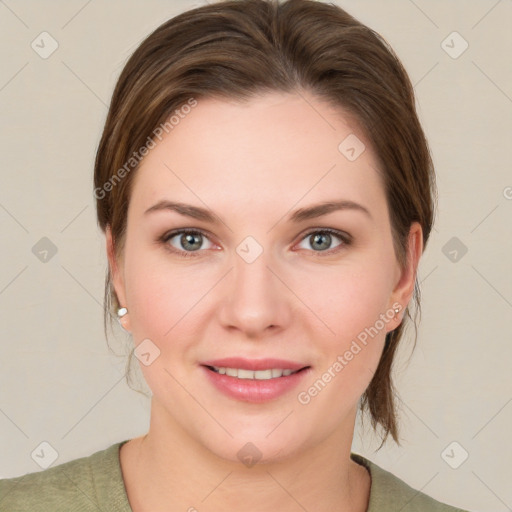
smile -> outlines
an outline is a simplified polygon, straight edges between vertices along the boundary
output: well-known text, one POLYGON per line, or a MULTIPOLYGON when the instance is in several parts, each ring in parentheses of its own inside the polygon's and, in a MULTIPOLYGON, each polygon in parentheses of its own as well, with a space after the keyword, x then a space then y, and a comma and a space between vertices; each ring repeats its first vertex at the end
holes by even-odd
POLYGON ((298 363, 275 359, 259 360, 250 360, 239 358, 226 358, 222 360, 204 362, 200 366, 208 382, 213 385, 213 389, 230 398, 238 401, 260 403, 274 400, 289 394, 302 383, 312 371, 311 366, 304 366, 298 363))

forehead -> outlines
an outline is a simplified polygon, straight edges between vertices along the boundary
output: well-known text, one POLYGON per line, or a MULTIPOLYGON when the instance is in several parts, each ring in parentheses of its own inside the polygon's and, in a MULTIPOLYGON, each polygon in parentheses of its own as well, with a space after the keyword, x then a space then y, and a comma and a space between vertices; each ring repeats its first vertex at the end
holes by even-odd
POLYGON ((345 196, 352 200, 371 202, 382 200, 383 194, 376 158, 367 139, 356 122, 341 109, 336 109, 308 93, 292 94, 271 93, 242 102, 210 98, 200 100, 156 145, 146 156, 136 173, 131 200, 136 208, 148 207, 165 193, 178 194, 180 199, 194 200, 203 199, 206 204, 219 204, 225 199, 233 210, 238 204, 242 207, 248 199, 263 208, 278 204, 292 206, 303 198, 307 202, 345 196), (362 153, 354 160, 353 153, 346 153, 347 145, 362 153))

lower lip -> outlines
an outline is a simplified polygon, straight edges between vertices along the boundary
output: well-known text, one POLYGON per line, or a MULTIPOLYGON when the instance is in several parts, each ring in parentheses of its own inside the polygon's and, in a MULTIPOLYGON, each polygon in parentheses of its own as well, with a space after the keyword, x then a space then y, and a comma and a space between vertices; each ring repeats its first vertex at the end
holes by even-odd
POLYGON ((250 402, 259 403, 275 399, 285 394, 298 385, 309 371, 309 367, 288 376, 284 376, 265 380, 249 379, 241 379, 218 373, 202 365, 202 368, 213 385, 220 391, 229 397, 239 400, 250 402))

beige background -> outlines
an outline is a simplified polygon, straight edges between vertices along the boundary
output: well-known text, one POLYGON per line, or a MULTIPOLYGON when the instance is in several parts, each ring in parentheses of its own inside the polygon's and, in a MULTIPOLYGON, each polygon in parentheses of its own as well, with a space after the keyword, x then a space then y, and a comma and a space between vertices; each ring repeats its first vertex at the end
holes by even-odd
MULTIPOLYGON (((113 443, 142 434, 148 429, 149 400, 129 389, 124 380, 123 333, 114 345, 118 358, 109 353, 102 329, 102 300, 105 269, 104 238, 96 226, 92 186, 93 161, 114 83, 125 61, 143 37, 168 18, 201 2, 179 1, 40 1, 0 0, 0 127, 1 133, 0 228, 1 236, 0 295, 2 346, 0 361, 0 478, 41 470, 30 454, 45 440, 59 455, 53 465, 93 453, 113 443), (46 30, 60 45, 48 59, 41 58, 30 45, 46 30), (57 247, 57 253, 44 263, 31 250, 45 236, 57 247)), ((382 34, 398 52, 415 85, 420 115, 431 144, 438 175, 439 209, 436 227, 419 269, 423 290, 423 317, 416 350, 407 366, 408 346, 405 342, 397 369, 397 386, 402 399, 402 449, 389 442, 379 453, 373 453, 378 444, 371 435, 355 436, 354 448, 414 486, 438 499, 470 510, 503 511, 512 509, 511 465, 512 382, 510 377, 512 301, 512 184, 511 161, 512 107, 512 1, 340 0, 338 4, 382 34), (448 258, 453 236, 468 249, 455 263, 448 258), (470 46, 456 59, 442 48, 451 45, 451 53, 461 51, 463 42, 455 36, 442 43, 455 30, 470 46), (441 453, 454 441, 458 443, 448 458, 441 453), (470 457, 456 469, 450 468, 461 460, 464 449, 470 457)))

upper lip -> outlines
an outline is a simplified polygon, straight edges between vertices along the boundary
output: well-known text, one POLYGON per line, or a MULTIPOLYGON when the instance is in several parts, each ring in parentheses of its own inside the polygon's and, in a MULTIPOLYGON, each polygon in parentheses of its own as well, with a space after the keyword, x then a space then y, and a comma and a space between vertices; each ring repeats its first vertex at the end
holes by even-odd
POLYGON ((220 367, 250 370, 256 371, 270 369, 289 369, 293 371, 299 370, 307 367, 309 365, 286 360, 273 358, 257 359, 249 359, 238 357, 229 357, 225 358, 205 361, 201 364, 208 366, 220 367))

